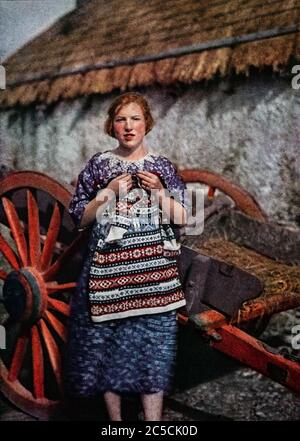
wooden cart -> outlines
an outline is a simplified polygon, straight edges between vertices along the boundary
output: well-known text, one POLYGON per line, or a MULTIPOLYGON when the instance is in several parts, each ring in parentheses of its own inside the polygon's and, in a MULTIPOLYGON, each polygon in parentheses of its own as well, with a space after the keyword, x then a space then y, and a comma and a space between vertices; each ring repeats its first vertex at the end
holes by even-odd
MULTIPOLYGON (((36 171, 9 172, 0 181, 0 195, 1 199, 0 214, 0 249, 3 264, 0 270, 0 278, 5 285, 6 299, 1 313, 2 321, 0 331, 5 334, 6 348, 0 351, 0 389, 7 398, 23 411, 41 419, 47 419, 60 405, 63 399, 62 361, 67 334, 67 325, 70 298, 73 294, 82 262, 82 256, 87 243, 88 231, 78 233, 67 209, 75 188, 36 171)), ((247 303, 231 321, 218 311, 211 309, 190 318, 179 314, 179 321, 184 326, 195 326, 199 331, 199 335, 208 341, 211 346, 240 361, 296 392, 300 392, 300 363, 285 357, 241 329, 275 313, 300 306, 300 294, 291 290, 281 292, 272 292, 247 303)), ((260 222, 264 222, 266 217, 254 199, 244 190, 215 173, 204 170, 184 170, 180 172, 185 182, 199 182, 208 186, 208 197, 212 198, 216 189, 229 196, 235 204, 237 210, 260 222)), ((216 243, 209 241, 198 248, 194 236, 192 247, 202 253, 215 256, 216 243)), ((218 258, 227 259, 219 253, 218 258)))

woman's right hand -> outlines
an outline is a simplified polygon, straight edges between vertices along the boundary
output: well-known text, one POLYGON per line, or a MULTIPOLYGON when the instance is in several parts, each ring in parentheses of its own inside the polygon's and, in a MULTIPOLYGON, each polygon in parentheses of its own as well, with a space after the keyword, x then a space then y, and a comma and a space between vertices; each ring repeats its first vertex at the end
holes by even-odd
POLYGON ((126 193, 126 194, 132 189, 133 185, 131 174, 127 173, 125 173, 111 180, 107 186, 110 190, 114 191, 115 195, 119 195, 120 191, 122 191, 126 193))

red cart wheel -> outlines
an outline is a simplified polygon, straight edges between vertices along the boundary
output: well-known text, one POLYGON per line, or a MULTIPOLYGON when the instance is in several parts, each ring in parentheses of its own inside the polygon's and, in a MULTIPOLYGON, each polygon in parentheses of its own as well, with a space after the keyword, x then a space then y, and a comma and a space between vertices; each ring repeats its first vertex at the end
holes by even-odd
POLYGON ((208 198, 211 199, 214 197, 215 189, 219 190, 231 198, 234 202, 237 208, 252 218, 265 221, 266 217, 262 210, 251 194, 217 173, 208 170, 194 169, 187 169, 179 171, 183 180, 187 183, 200 183, 208 185, 208 198))
POLYGON ((1 191, 0 223, 5 234, 0 234, 0 251, 5 261, 0 273, 0 277, 3 281, 3 301, 6 311, 6 319, 3 324, 6 335, 6 348, 1 350, 0 367, 0 388, 4 395, 19 408, 34 416, 45 419, 56 409, 63 395, 62 372, 62 361, 67 333, 66 321, 69 314, 69 303, 70 295, 75 288, 81 255, 77 253, 87 237, 83 234, 78 235, 74 224, 67 211, 70 199, 74 189, 41 173, 28 171, 11 173, 0 181, 1 191))

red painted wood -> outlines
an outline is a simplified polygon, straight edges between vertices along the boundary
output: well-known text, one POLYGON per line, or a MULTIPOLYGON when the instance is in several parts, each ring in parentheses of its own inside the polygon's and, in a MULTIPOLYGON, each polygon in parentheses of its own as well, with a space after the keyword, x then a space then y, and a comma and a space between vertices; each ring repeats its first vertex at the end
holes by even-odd
POLYGON ((47 320, 50 324, 52 327, 62 339, 64 341, 66 341, 67 337, 67 330, 66 328, 61 321, 60 321, 48 310, 47 312, 46 310, 45 316, 47 320))
POLYGON ((36 202, 31 192, 27 189, 27 196, 28 218, 28 226, 29 244, 29 248, 30 264, 35 267, 39 267, 40 263, 41 252, 40 235, 39 214, 39 210, 36 202))
POLYGON ((76 282, 65 283, 63 284, 59 284, 55 282, 50 282, 46 283, 48 294, 56 293, 56 292, 60 291, 64 291, 74 289, 76 286, 76 282))
POLYGON ((7 276, 7 273, 3 270, 0 269, 0 278, 1 280, 5 280, 7 276))
POLYGON ((32 415, 42 420, 49 419, 49 416, 54 414, 61 405, 59 401, 52 400, 47 398, 36 400, 32 394, 30 390, 26 389, 18 380, 12 382, 8 380, 8 372, 4 364, 0 358, 0 363, 1 393, 12 403, 18 408, 23 410, 28 414, 32 415))
POLYGON ((205 332, 220 326, 228 323, 228 321, 224 315, 214 310, 209 310, 201 313, 196 316, 193 317, 193 321, 196 325, 199 330, 205 332))
POLYGON ((74 191, 74 187, 65 183, 60 183, 55 179, 35 170, 26 170, 24 171, 17 171, 10 174, 1 180, 1 186, 0 195, 4 195, 6 193, 19 188, 33 188, 41 190, 51 195, 65 207, 68 207, 71 198, 74 191))
POLYGON ((267 346, 258 340, 237 328, 231 325, 225 325, 215 331, 222 337, 220 341, 211 340, 211 346, 249 366, 259 372, 268 377, 270 377, 275 381, 296 392, 300 393, 300 364, 287 359, 280 355, 267 351, 267 346), (286 379, 282 381, 274 376, 274 371, 285 373, 287 373, 286 379))
POLYGON ((8 380, 12 382, 16 380, 17 379, 21 369, 26 351, 28 342, 28 336, 27 334, 23 334, 18 337, 14 353, 9 370, 8 376, 8 380))
POLYGON ((50 266, 53 255, 53 251, 56 243, 60 228, 61 224, 61 217, 58 204, 56 201, 53 211, 48 229, 47 234, 42 253, 41 262, 41 270, 44 271, 50 266))
POLYGON ((264 316, 270 316, 276 313, 291 309, 296 308, 300 306, 300 295, 296 292, 294 293, 282 291, 271 295, 263 296, 257 298, 244 305, 239 311, 238 316, 234 318, 233 323, 243 323, 248 321, 254 319, 264 316))
POLYGON ((207 195, 208 199, 212 199, 214 196, 216 190, 217 189, 211 186, 209 186, 207 195))
POLYGON ((183 170, 179 170, 179 174, 185 182, 199 182, 218 189, 233 199, 237 207, 243 212, 256 219, 263 220, 267 219, 266 215, 259 206, 251 194, 246 191, 222 176, 209 170, 195 169, 185 169, 183 170))
POLYGON ((33 297, 30 285, 27 280, 25 276, 21 273, 18 273, 18 278, 25 290, 26 294, 26 305, 24 313, 22 316, 22 320, 23 322, 27 322, 31 315, 33 306, 33 297))
POLYGON ((82 246, 86 239, 86 232, 83 232, 71 243, 69 247, 64 250, 64 251, 58 258, 50 268, 43 273, 44 280, 47 281, 52 280, 58 272, 62 270, 64 265, 70 257, 78 251, 82 246))
POLYGON ((14 239, 21 262, 23 266, 27 266, 28 262, 27 245, 22 226, 21 225, 19 217, 13 204, 9 199, 3 197, 2 200, 5 213, 14 239))
POLYGON ((69 316, 70 310, 70 306, 67 304, 61 301, 53 299, 49 297, 48 298, 48 308, 51 309, 58 311, 67 316, 69 316))
POLYGON ((62 377, 62 368, 61 357, 58 346, 55 341, 44 320, 43 319, 39 321, 39 327, 48 352, 51 365, 59 388, 62 392, 63 388, 62 377))
POLYGON ((20 265, 17 257, 15 253, 8 243, 0 233, 0 251, 4 257, 6 259, 13 269, 18 270, 20 267, 20 265))
MULTIPOLYGON (((8 366, 0 359, 0 388, 2 393, 17 406, 26 412, 38 417, 47 418, 59 404, 62 395, 55 390, 55 396, 47 397, 48 391, 45 385, 46 369, 53 369, 59 384, 61 373, 60 357, 63 346, 56 338, 66 339, 66 329, 64 324, 69 311, 68 304, 52 298, 53 304, 48 303, 49 293, 60 292, 73 289, 75 285, 71 273, 69 283, 57 284, 54 276, 48 290, 39 264, 43 263, 45 272, 51 267, 54 252, 61 252, 68 247, 61 238, 61 244, 57 240, 60 231, 62 210, 67 210, 74 188, 35 171, 14 172, 1 180, 0 189, 0 197, 3 197, 7 219, 6 225, 11 228, 11 234, 16 244, 16 248, 21 257, 19 258, 4 238, 0 234, 0 251, 13 269, 25 271, 19 273, 19 279, 24 287, 26 294, 26 309, 21 319, 28 327, 28 338, 20 337, 14 348, 9 337, 9 351, 13 354, 8 366), (45 192, 45 198, 50 197, 49 201, 58 201, 53 206, 52 214, 45 213, 40 217, 39 208, 32 189, 45 192), (14 200, 14 192, 21 189, 27 194, 27 214, 23 217, 17 211, 17 205, 12 204, 9 200, 14 200), (35 324, 29 323, 27 319, 32 317, 34 300, 40 300, 38 314, 45 318, 44 325, 39 325, 40 319, 35 324), (33 376, 33 385, 26 385, 19 381, 20 373, 33 376), (32 367, 24 366, 26 347, 32 352, 32 367), (43 228, 48 228, 43 242, 40 233, 40 225, 43 221, 43 228), (24 224, 28 230, 28 250, 24 232, 24 224), (56 310, 60 312, 58 320, 54 315, 56 310), (49 366, 43 365, 49 362, 49 366)), ((66 214, 66 227, 70 233, 75 225, 66 214)), ((72 255, 72 248, 59 269, 64 271, 64 264, 72 255)), ((6 277, 6 271, 0 270, 0 277, 6 277)), ((78 232, 74 227, 74 238, 78 232)), ((10 332, 7 328, 7 332, 10 338, 10 332)))
MULTIPOLYGON (((290 293, 278 293, 262 297, 252 300, 246 304, 238 311, 238 315, 231 320, 231 324, 243 324, 262 316, 270 316, 275 313, 284 311, 290 309, 296 308, 300 306, 300 297, 298 294, 290 293)), ((193 322, 199 330, 205 332, 223 326, 229 322, 225 316, 217 311, 213 310, 209 310, 198 314, 192 318, 193 322)), ((179 318, 183 325, 187 323, 187 318, 179 318)))
POLYGON ((32 361, 33 377, 33 381, 34 395, 36 399, 43 398, 44 396, 44 363, 42 347, 39 334, 38 329, 35 324, 31 329, 32 351, 32 361))

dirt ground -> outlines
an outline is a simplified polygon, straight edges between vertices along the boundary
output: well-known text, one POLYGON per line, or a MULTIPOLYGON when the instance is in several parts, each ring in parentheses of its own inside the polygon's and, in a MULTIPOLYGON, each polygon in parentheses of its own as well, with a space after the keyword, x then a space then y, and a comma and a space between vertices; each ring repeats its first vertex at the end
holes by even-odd
MULTIPOLYGON (((244 366, 203 344, 198 346, 198 351, 194 350, 197 345, 197 335, 191 331, 180 334, 179 345, 179 350, 181 354, 177 373, 176 386, 174 393, 166 399, 165 419, 174 421, 179 419, 192 421, 219 420, 252 421, 288 421, 295 420, 300 421, 300 395, 290 392, 284 387, 249 368, 244 366), (184 377, 180 372, 185 372, 184 377)), ((265 331, 259 338, 274 347, 281 348, 290 346, 291 338, 291 328, 295 325, 300 323, 300 310, 283 312, 273 317, 265 331)))
POLYGON ((165 419, 173 421, 212 421, 223 420, 246 421, 283 421, 300 420, 300 397, 288 391, 282 386, 275 383, 250 369, 241 367, 217 379, 191 388, 181 393, 180 392, 173 394, 167 402, 165 414, 165 419))

